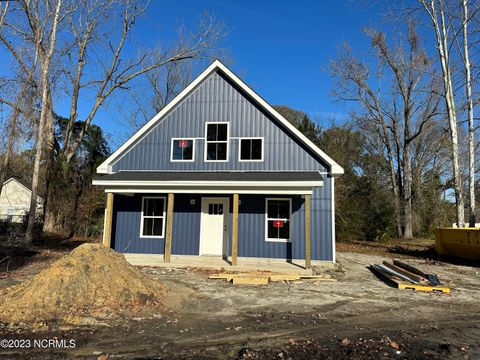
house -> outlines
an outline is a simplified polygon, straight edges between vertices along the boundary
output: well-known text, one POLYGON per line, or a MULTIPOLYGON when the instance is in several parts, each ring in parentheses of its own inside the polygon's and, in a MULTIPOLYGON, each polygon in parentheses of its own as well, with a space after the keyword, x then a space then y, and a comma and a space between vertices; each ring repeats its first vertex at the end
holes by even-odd
POLYGON ((94 179, 93 184, 104 186, 107 197, 104 243, 121 253, 164 254, 165 261, 170 262, 170 255, 208 255, 230 257, 234 266, 238 257, 305 259, 308 268, 311 260, 335 261, 334 179, 343 173, 343 169, 276 111, 222 63, 218 59, 162 110, 97 168, 97 173, 104 175, 94 179))
MULTIPOLYGON (((3 183, 2 190, 0 196, 0 221, 4 221, 18 223, 23 223, 30 209, 31 194, 31 190, 28 185, 17 179, 12 177, 7 180, 3 183)), ((43 214, 43 200, 39 196, 37 199, 37 214, 43 214)))

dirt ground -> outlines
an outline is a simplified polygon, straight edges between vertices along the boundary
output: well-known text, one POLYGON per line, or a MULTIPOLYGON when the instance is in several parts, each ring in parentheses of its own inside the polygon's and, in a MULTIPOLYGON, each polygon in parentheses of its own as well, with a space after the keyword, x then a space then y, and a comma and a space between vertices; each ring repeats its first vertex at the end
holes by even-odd
MULTIPOLYGON (((209 280, 206 272, 181 269, 172 270, 146 267, 141 270, 164 282, 170 288, 167 313, 160 313, 150 318, 126 318, 120 321, 108 322, 103 319, 91 319, 91 325, 74 328, 65 328, 60 324, 47 324, 43 327, 22 329, 4 327, 0 329, 2 339, 29 340, 40 339, 75 340, 75 346, 14 349, 0 349, 0 359, 96 359, 102 354, 108 354, 110 359, 370 359, 445 359, 480 359, 480 268, 474 264, 456 264, 429 258, 428 244, 421 245, 419 249, 408 247, 401 253, 394 247, 371 249, 360 244, 339 245, 337 253, 340 269, 336 272, 337 282, 272 283, 266 286, 235 286, 220 280, 209 280), (441 280, 455 290, 450 294, 426 293, 395 289, 382 282, 367 269, 367 265, 398 256, 403 257, 427 272, 437 273, 441 280)), ((32 276, 44 262, 34 262, 29 265, 21 266, 11 271, 8 277, 0 280, 0 288, 32 276)))

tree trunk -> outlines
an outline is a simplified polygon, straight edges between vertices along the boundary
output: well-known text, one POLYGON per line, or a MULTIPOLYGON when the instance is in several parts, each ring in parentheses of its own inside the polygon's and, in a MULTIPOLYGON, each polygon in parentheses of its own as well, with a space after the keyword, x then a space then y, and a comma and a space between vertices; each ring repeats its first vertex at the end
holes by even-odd
POLYGON ((459 152, 457 126, 456 112, 451 75, 450 69, 446 26, 445 21, 445 17, 442 0, 439 0, 439 11, 441 23, 438 23, 437 12, 434 1, 430 2, 432 24, 435 31, 437 43, 437 49, 439 56, 442 72, 442 78, 444 86, 445 96, 445 101, 449 122, 451 146, 451 152, 453 172, 455 197, 456 201, 456 222, 458 227, 464 227, 464 205, 462 183, 459 161, 459 152))
POLYGON ((19 116, 19 109, 16 107, 13 112, 10 124, 11 127, 9 135, 6 149, 1 166, 0 171, 0 195, 1 193, 8 169, 9 163, 13 148, 13 144, 15 136, 18 118, 19 116))
POLYGON ((475 153, 474 118, 473 109, 472 86, 471 72, 469 56, 468 39, 468 7, 467 0, 462 0, 463 12, 463 49, 464 55, 465 77, 466 94, 468 107, 468 123, 469 145, 469 227, 475 227, 476 220, 475 211, 475 153))
POLYGON ((411 164, 410 147, 410 143, 406 143, 404 148, 403 169, 404 173, 403 175, 404 187, 403 196, 402 200, 404 217, 403 216, 404 224, 404 230, 402 236, 403 238, 408 239, 413 238, 412 217, 412 179, 411 164))
MULTIPOLYGON (((42 159, 44 143, 45 143, 45 130, 49 119, 47 112, 49 108, 48 104, 49 88, 49 70, 52 57, 56 42, 56 34, 60 10, 62 0, 57 0, 57 3, 53 20, 48 52, 38 50, 41 60, 41 70, 42 102, 39 125, 36 144, 36 150, 32 177, 31 192, 31 197, 28 221, 25 237, 26 244, 31 244, 33 240, 33 232, 36 220, 39 177, 40 173, 40 163, 42 159)), ((40 47, 42 39, 41 29, 37 29, 37 33, 35 37, 37 42, 37 47, 40 47)))

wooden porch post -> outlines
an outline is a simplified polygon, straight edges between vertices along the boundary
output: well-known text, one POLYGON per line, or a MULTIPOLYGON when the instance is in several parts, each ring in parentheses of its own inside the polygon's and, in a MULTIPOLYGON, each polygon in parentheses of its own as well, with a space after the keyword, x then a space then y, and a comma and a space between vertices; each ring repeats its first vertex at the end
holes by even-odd
POLYGON ((238 215, 239 199, 239 195, 240 194, 236 193, 233 196, 233 218, 232 239, 232 265, 237 265, 238 245, 238 215))
POLYGON ((305 248, 306 252, 305 257, 305 265, 306 269, 310 269, 311 267, 311 196, 312 195, 309 194, 305 195, 305 248))
POLYGON ((107 193, 107 205, 105 215, 105 220, 103 239, 103 244, 110 249, 111 245, 112 222, 113 214, 113 206, 114 194, 112 193, 107 193))
POLYGON ((169 192, 168 196, 168 200, 166 224, 165 246, 164 255, 164 260, 165 264, 170 262, 171 252, 172 234, 173 220, 174 198, 174 194, 169 192))

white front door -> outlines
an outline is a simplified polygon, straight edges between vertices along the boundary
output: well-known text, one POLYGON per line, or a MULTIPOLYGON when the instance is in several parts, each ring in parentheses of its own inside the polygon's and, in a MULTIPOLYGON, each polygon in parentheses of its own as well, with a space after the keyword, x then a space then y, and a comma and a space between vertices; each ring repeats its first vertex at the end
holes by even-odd
POLYGON ((202 198, 201 230, 200 243, 200 255, 210 255, 227 256, 228 252, 228 225, 229 203, 229 198, 202 198))

